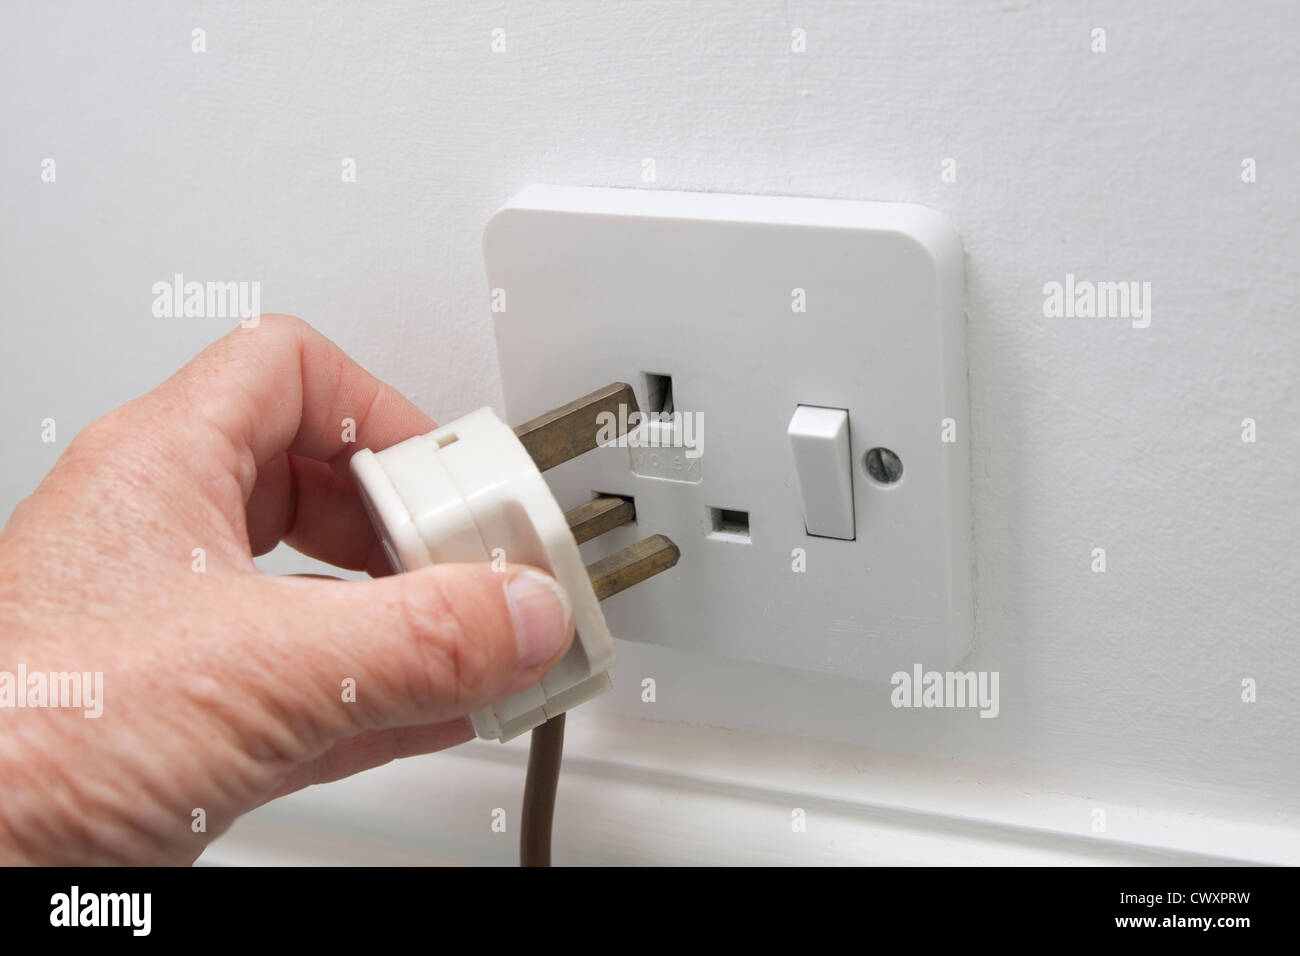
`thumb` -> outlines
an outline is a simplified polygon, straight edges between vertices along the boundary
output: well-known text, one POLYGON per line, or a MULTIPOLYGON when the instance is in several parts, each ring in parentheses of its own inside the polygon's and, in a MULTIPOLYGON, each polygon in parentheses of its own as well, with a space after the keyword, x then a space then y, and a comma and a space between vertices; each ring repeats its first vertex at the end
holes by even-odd
POLYGON ((536 683, 566 653, 573 636, 572 609, 566 592, 554 578, 534 568, 514 565, 501 572, 485 564, 446 564, 368 581, 335 581, 277 578, 272 583, 286 590, 285 604, 293 617, 288 652, 297 656, 297 670, 319 685, 320 693, 296 693, 290 706, 327 737, 347 736, 361 730, 442 722, 461 717, 536 683), (339 689, 349 676, 354 679, 352 700, 339 689))

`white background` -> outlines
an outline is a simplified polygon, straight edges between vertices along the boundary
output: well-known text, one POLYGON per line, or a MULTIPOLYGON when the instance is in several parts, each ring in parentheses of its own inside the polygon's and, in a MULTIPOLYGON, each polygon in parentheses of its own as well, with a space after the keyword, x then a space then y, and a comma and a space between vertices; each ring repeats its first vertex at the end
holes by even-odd
MULTIPOLYGON (((1133 843, 1160 844, 1159 811, 1180 813, 1186 846, 1217 854, 1300 859, 1296 844, 1300 578, 1297 237, 1300 220, 1300 15, 1290 3, 633 3, 534 4, 5 4, 0 19, 0 285, 3 289, 1 512, 28 493, 81 425, 158 382, 226 328, 221 320, 153 318, 151 284, 180 272, 196 280, 260 280, 263 310, 299 313, 441 421, 501 398, 479 240, 488 215, 528 182, 639 187, 643 158, 655 159, 658 188, 915 201, 944 211, 966 244, 978 637, 966 667, 1001 671, 1001 716, 892 710, 884 692, 853 682, 625 643, 614 692, 575 721, 574 780, 560 818, 559 860, 743 860, 770 836, 773 860, 810 851, 789 841, 788 808, 814 791, 851 816, 867 804, 1030 824, 1092 841, 1089 808, 1110 805, 1133 843), (1078 278, 1152 283, 1152 324, 1042 317, 1044 283, 1078 278), (698 800, 745 799, 765 786, 775 809, 669 839, 657 835, 698 800), (748 778, 696 786, 675 777, 715 772, 726 755, 747 754, 748 778), (669 773, 653 786, 604 766, 629 752, 669 773), (1075 802, 1041 817, 1015 800, 1038 790, 1075 802), (965 780, 996 799, 979 809, 942 796, 965 780), (639 702, 640 677, 657 678, 658 703, 639 702), (890 797, 874 767, 911 782, 890 797), (39 442, 44 417, 58 420, 59 444, 39 442), (1236 826, 1279 828, 1250 845, 1236 826), (1240 701, 1244 677, 1258 681, 1258 703, 1240 701), (57 159, 57 183, 40 182, 43 158, 57 159), (1258 161, 1258 183, 1241 182, 1243 158, 1258 161), (1107 573, 1090 572, 1093 548, 1106 548, 1107 573), (1258 421, 1258 442, 1241 442, 1244 417, 1258 421), (807 53, 790 52, 793 29, 807 30, 807 53), (357 182, 340 181, 343 157, 356 159, 357 182), (1107 52, 1090 51, 1094 27, 1107 30, 1107 52), (207 53, 191 52, 193 28, 206 29, 207 53), (943 158, 956 159, 957 182, 940 181, 943 158), (506 52, 491 52, 492 29, 505 29, 506 52), (580 802, 588 763, 592 804, 580 802)), ((225 859, 303 859, 280 838, 300 823, 318 859, 398 858, 509 861, 513 839, 488 832, 490 807, 516 807, 519 749, 474 747, 287 800, 235 828, 225 859)), ((880 843, 816 837, 834 859, 891 859, 880 843)), ((290 554, 267 565, 286 571, 305 565, 290 554)))

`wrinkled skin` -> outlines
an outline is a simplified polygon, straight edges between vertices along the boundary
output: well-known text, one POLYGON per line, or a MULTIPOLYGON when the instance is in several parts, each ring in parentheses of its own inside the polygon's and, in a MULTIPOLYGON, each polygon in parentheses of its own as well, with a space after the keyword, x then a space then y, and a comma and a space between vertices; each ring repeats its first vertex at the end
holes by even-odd
POLYGON ((561 658, 573 636, 564 592, 542 572, 515 566, 449 565, 364 581, 264 575, 251 560, 282 542, 339 567, 385 575, 386 563, 346 467, 356 448, 380 449, 433 428, 433 423, 299 319, 264 315, 256 328, 236 328, 155 390, 85 427, 34 493, 15 509, 0 537, 0 672, 103 672, 103 715, 89 719, 78 709, 0 707, 0 863, 189 863, 239 815, 278 795, 407 756, 435 751, 471 738, 467 713, 532 684, 561 658), (355 442, 344 441, 343 419, 355 420, 355 442), (355 681, 355 701, 345 700, 347 680, 355 681))

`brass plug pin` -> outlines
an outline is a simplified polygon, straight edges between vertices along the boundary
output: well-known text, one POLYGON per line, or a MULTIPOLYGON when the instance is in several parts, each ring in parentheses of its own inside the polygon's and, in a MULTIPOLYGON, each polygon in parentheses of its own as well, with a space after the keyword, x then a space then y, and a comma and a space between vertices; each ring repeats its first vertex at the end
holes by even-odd
POLYGON ((680 551, 672 541, 662 534, 656 534, 626 547, 591 564, 587 569, 598 600, 603 600, 674 566, 680 557, 680 551))
POLYGON ((600 431, 599 415, 610 412, 618 424, 618 437, 622 436, 631 413, 640 411, 631 385, 616 382, 542 415, 517 427, 514 432, 540 471, 545 471, 597 447, 597 437, 600 431))
POLYGON ((635 521, 635 509, 631 500, 614 496, 601 496, 566 513, 565 518, 576 541, 580 544, 625 524, 635 521))

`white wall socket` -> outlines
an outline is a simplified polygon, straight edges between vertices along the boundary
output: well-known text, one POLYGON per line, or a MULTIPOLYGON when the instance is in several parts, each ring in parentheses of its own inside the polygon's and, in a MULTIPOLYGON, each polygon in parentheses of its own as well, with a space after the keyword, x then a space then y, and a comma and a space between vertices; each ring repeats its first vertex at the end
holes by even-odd
POLYGON ((516 424, 615 380, 630 383, 644 411, 657 411, 666 401, 686 419, 639 428, 632 437, 641 447, 601 447, 546 474, 565 510, 602 493, 633 497, 638 521, 582 545, 587 561, 653 533, 666 533, 682 551, 677 567, 604 602, 615 637, 885 682, 898 670, 945 668, 964 655, 972 635, 967 378, 964 349, 963 254, 957 235, 939 213, 911 204, 534 185, 491 217, 484 239, 508 421, 516 424), (832 410, 805 412, 789 433, 800 406, 832 410))

